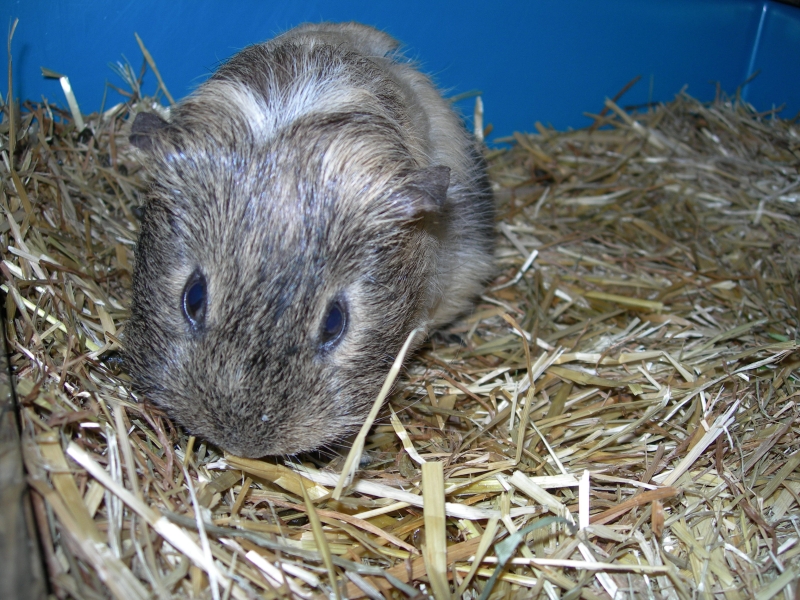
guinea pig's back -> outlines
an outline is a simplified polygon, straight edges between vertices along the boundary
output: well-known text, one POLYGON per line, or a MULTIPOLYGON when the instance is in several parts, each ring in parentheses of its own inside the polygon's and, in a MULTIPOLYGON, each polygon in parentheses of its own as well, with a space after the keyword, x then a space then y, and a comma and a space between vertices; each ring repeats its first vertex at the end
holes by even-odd
POLYGON ((398 51, 400 43, 386 33, 358 22, 305 24, 267 43, 275 46, 288 43, 299 43, 311 47, 321 44, 333 46, 344 52, 354 51, 379 67, 381 74, 373 79, 382 109, 389 115, 400 120, 414 142, 410 150, 419 152, 414 158, 424 167, 432 165, 444 165, 451 168, 451 181, 465 183, 471 179, 475 161, 472 138, 467 133, 461 120, 428 77, 418 70, 417 65, 409 61, 398 51), (393 85, 388 87, 383 78, 390 80, 393 85))

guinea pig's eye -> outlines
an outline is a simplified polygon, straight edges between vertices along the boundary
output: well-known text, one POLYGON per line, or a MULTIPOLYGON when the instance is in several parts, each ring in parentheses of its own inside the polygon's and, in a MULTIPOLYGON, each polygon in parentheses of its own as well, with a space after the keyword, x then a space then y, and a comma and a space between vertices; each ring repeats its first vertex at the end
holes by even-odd
POLYGON ((343 300, 337 298, 329 306, 321 327, 320 344, 324 346, 328 349, 334 347, 342 338, 347 325, 347 307, 343 300))
POLYGON ((206 280, 202 273, 198 270, 193 273, 189 278, 183 290, 182 303, 183 312, 185 317, 189 322, 191 326, 196 328, 202 326, 205 316, 207 291, 206 280))

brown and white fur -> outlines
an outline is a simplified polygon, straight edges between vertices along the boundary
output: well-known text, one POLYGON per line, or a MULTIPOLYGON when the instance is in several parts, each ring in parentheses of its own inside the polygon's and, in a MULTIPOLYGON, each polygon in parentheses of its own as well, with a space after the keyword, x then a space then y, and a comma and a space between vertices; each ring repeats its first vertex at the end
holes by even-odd
POLYGON ((303 25, 263 44, 248 47, 219 68, 209 80, 171 110, 168 122, 150 113, 140 113, 132 126, 131 142, 141 149, 153 180, 146 202, 136 254, 131 317, 125 329, 126 355, 137 387, 194 434, 238 455, 290 454, 327 445, 360 426, 406 336, 417 326, 429 331, 467 311, 492 271, 494 207, 481 154, 458 117, 427 78, 396 53, 398 43, 385 33, 356 23, 303 25))

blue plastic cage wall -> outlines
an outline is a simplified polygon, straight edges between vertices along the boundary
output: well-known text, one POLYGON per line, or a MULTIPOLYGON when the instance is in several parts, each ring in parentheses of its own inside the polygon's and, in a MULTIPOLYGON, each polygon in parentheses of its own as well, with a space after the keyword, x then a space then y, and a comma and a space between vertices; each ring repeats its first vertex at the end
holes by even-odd
MULTIPOLYGON (((702 100, 711 100, 718 88, 731 95, 741 88, 743 98, 763 112, 783 105, 782 118, 794 118, 800 110, 800 8, 771 1, 739 0, 637 0, 441 1, 407 0, 401 3, 376 0, 307 1, 265 0, 156 2, 151 0, 112 3, 101 0, 3 0, 0 13, 8 24, 20 18, 12 44, 14 96, 23 99, 42 99, 66 105, 58 81, 43 79, 40 66, 68 75, 83 112, 91 112, 120 101, 122 97, 105 83, 125 87, 108 64, 128 60, 138 73, 143 59, 133 33, 138 33, 153 56, 168 88, 176 98, 187 94, 219 64, 237 50, 303 22, 357 20, 385 30, 403 42, 407 55, 417 60, 451 96, 479 90, 496 137, 518 130, 532 130, 536 120, 560 129, 587 126, 586 112, 599 112, 604 102, 637 75, 642 78, 620 101, 624 106, 669 100, 682 89, 702 100)), ((146 73, 143 91, 153 93, 157 84, 151 72, 146 73)), ((472 111, 472 99, 459 104, 465 115, 472 111)), ((3 60, 4 78, 7 82, 7 61, 3 60)))

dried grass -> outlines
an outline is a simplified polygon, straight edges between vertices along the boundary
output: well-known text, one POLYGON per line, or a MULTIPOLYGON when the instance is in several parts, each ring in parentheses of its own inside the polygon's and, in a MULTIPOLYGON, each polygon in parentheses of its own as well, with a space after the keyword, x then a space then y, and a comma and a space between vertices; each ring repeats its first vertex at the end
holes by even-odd
POLYGON ((515 134, 508 148, 488 152, 500 214, 497 277, 472 316, 429 340, 411 362, 366 442, 355 481, 334 499, 344 457, 307 456, 301 462, 231 458, 178 430, 153 406, 131 394, 129 379, 112 358, 126 317, 138 206, 145 183, 125 136, 131 105, 84 117, 87 129, 79 131, 70 115, 49 104, 27 104, 21 113, 6 104, 2 126, 2 288, 8 295, 5 322, 24 425, 24 454, 52 587, 59 598, 401 597, 428 594, 467 598, 560 597, 747 598, 798 597, 800 483, 797 418, 800 233, 800 127, 731 98, 703 104, 682 93, 674 101, 633 115, 609 101, 592 128, 562 133, 539 126, 536 134, 515 134))

